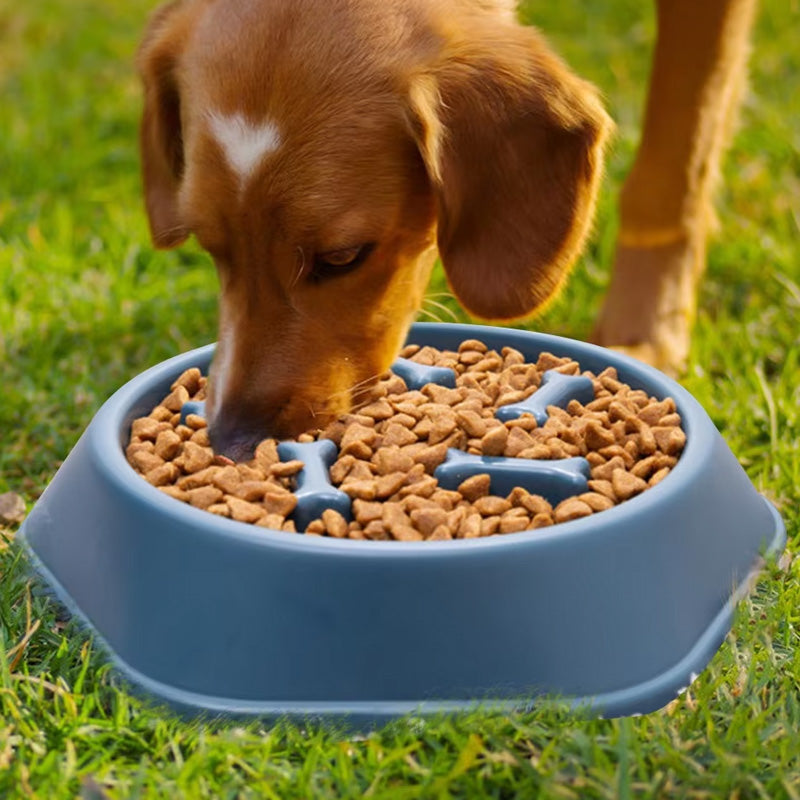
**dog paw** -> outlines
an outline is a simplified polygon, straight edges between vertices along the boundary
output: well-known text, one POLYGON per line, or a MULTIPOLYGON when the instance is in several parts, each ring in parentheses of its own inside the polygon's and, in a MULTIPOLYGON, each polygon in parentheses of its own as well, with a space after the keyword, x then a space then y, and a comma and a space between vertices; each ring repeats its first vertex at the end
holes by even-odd
POLYGON ((593 342, 633 356, 673 376, 679 375, 685 371, 691 343, 691 331, 695 315, 697 280, 700 273, 700 253, 685 240, 657 247, 618 246, 612 279, 592 338, 593 342))

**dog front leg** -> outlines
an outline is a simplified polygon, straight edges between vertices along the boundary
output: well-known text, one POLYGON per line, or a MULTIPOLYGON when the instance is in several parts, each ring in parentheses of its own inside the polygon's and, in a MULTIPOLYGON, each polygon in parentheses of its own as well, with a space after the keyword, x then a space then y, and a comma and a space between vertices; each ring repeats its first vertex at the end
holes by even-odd
POLYGON ((706 242, 713 215, 711 195, 744 81, 756 0, 658 0, 658 32, 641 143, 635 162, 622 191, 620 203, 620 228, 612 278, 594 336, 598 343, 623 349, 669 372, 679 372, 685 366, 695 312, 698 282, 705 266, 706 242))

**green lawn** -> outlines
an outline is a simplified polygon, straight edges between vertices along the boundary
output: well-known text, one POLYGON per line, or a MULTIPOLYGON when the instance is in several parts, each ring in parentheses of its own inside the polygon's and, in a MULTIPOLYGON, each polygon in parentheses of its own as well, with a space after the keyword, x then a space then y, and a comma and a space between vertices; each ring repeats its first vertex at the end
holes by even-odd
MULTIPOLYGON (((397 722, 365 738, 312 728, 187 724, 126 694, 81 630, 57 620, 54 606, 34 593, 9 527, 0 530, 0 797, 74 798, 92 780, 111 797, 387 797, 667 797, 800 798, 800 565, 787 559, 768 568, 752 598, 738 608, 732 633, 698 681, 668 708, 644 717, 612 721, 584 720, 548 709, 511 717, 483 714, 441 720, 397 722)), ((16 491, 31 507, 101 403, 121 384, 152 363, 214 339, 216 279, 207 257, 191 246, 178 253, 155 253, 148 240, 140 199, 136 139, 139 93, 131 58, 150 3, 142 0, 0 0, 0 492, 16 491)), ((704 405, 757 486, 781 506, 793 551, 800 535, 800 119, 799 0, 765 0, 759 17, 752 60, 752 79, 718 201, 722 230, 711 249, 689 372, 682 381, 704 405)), ((631 0, 528 2, 524 15, 541 26, 577 70, 601 86, 619 127, 593 242, 563 297, 536 324, 538 328, 576 337, 586 336, 608 275, 613 245, 616 191, 632 157, 653 29, 650 5, 631 0)), ((448 320, 454 307, 437 278, 427 311, 448 320)))

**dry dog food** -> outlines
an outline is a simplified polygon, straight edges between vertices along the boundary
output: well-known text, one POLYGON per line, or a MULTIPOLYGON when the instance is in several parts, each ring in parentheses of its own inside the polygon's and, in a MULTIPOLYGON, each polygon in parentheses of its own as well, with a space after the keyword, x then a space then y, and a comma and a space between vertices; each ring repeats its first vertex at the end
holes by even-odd
MULTIPOLYGON (((410 391, 401 377, 389 372, 376 383, 366 403, 322 430, 304 432, 298 442, 329 438, 338 446, 339 456, 330 469, 331 482, 352 499, 352 521, 331 508, 306 526, 306 534, 358 539, 420 541, 478 537, 540 528, 601 512, 627 500, 663 480, 682 453, 686 439, 673 399, 658 400, 621 382, 611 366, 597 375, 581 371, 578 362, 543 352, 535 363, 528 363, 519 351, 506 347, 497 353, 478 340, 467 340, 454 352, 413 345, 400 355, 421 364, 448 367, 457 373, 455 389, 432 383, 410 391), (457 448, 471 454, 537 459, 586 458, 592 470, 587 491, 555 504, 518 486, 505 496, 491 495, 489 474, 473 475, 452 491, 441 487, 432 473, 446 458, 448 448, 457 448), (531 413, 502 423, 494 414, 500 406, 522 401, 537 390, 547 370, 591 378, 595 398, 585 405, 574 399, 564 409, 549 405, 547 421, 540 425, 531 413)), ((295 532, 292 514, 298 501, 292 491, 303 462, 279 460, 276 439, 264 439, 249 462, 235 463, 212 452, 204 418, 189 414, 182 424, 180 411, 185 401, 205 398, 205 379, 195 367, 184 372, 172 385, 170 394, 147 416, 134 420, 126 453, 129 462, 147 481, 175 499, 222 516, 268 528, 295 532)))

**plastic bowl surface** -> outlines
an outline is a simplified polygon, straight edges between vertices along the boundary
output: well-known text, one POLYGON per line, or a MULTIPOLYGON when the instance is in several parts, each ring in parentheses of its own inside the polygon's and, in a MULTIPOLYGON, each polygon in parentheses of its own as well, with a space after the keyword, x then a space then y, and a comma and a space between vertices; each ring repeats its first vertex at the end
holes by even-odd
POLYGON ((553 696, 607 717, 650 712, 670 701, 703 669, 729 631, 734 603, 744 595, 763 557, 783 550, 786 530, 775 508, 760 496, 703 409, 680 385, 650 367, 609 350, 559 337, 494 327, 417 323, 408 341, 454 350, 463 339, 478 338, 494 349, 512 345, 534 362, 542 350, 573 358, 594 373, 615 365, 622 380, 659 398, 675 398, 688 439, 679 463, 662 483, 610 510, 545 529, 476 539, 420 543, 342 540, 266 530, 209 514, 164 495, 136 474, 122 453, 134 418, 148 413, 184 369, 196 365, 206 372, 214 346, 191 351, 152 367, 125 385, 103 405, 26 520, 20 536, 35 566, 65 605, 101 640, 117 668, 136 688, 183 711, 261 716, 344 717, 354 724, 373 724, 397 715, 485 707, 520 709, 553 696))

